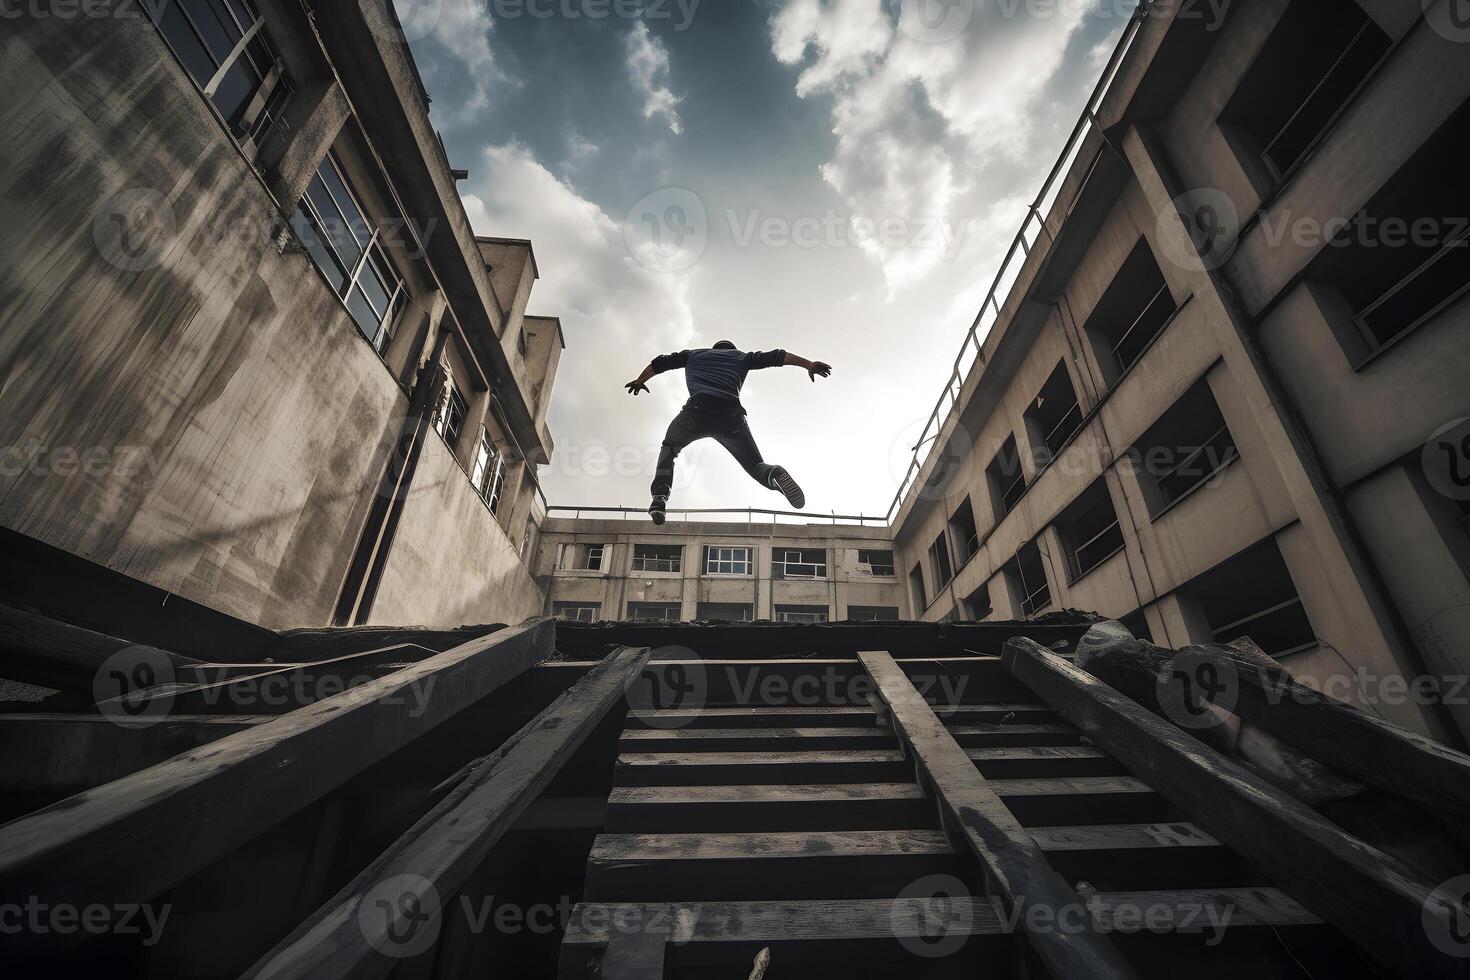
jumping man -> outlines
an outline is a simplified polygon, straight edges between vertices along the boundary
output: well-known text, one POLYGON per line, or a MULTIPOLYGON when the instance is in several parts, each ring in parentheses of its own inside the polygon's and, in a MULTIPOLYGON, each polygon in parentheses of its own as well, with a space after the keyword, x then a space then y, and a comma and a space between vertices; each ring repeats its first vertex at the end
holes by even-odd
POLYGON ((804 493, 784 467, 765 463, 750 431, 739 395, 749 370, 792 365, 807 370, 812 381, 830 376, 831 366, 819 361, 810 361, 780 349, 764 352, 742 352, 730 341, 721 340, 711 349, 687 350, 655 357, 638 378, 624 385, 632 396, 649 390, 645 383, 655 375, 683 367, 690 397, 666 431, 651 488, 652 502, 649 511, 655 524, 664 524, 667 499, 671 491, 675 458, 688 444, 706 437, 717 440, 759 484, 782 493, 793 508, 801 509, 805 502, 804 493))

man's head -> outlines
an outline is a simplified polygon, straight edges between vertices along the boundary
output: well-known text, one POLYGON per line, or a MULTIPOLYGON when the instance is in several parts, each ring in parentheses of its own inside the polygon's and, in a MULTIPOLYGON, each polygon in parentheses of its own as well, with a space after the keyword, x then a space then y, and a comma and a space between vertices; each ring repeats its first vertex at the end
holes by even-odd
POLYGON ((726 340, 720 340, 713 345, 713 349, 718 350, 736 350, 737 348, 733 342, 726 340))

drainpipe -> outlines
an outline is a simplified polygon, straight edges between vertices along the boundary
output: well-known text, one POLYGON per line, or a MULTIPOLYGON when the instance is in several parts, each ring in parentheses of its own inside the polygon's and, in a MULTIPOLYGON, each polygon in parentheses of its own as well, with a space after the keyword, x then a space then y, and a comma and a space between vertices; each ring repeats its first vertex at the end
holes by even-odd
POLYGON ((431 356, 420 368, 407 415, 401 425, 378 486, 345 579, 332 620, 334 626, 362 625, 368 619, 424 443, 432 423, 434 407, 433 395, 442 388, 442 357, 450 337, 450 330, 442 324, 431 356))

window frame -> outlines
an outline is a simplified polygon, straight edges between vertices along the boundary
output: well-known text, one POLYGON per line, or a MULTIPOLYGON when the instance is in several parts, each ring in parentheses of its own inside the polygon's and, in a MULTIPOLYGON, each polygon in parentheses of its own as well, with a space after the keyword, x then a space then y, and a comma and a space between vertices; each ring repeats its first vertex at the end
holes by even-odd
POLYGON ((704 545, 703 575, 708 576, 731 577, 748 577, 754 574, 755 567, 755 557, 754 548, 749 546, 723 545, 704 545), (733 567, 727 571, 712 567, 727 564, 733 567), (744 552, 745 556, 742 561, 733 556, 738 552, 744 552), (730 552, 731 558, 719 557, 722 552, 730 552), (735 570, 735 566, 744 566, 744 571, 735 570))
POLYGON ((830 611, 824 607, 819 612, 815 606, 810 607, 799 604, 780 604, 773 607, 772 613, 775 622, 813 625, 824 624, 830 622, 830 611))
POLYGON ((780 579, 821 580, 828 578, 829 566, 826 549, 781 548, 773 549, 772 562, 773 577, 778 566, 781 570, 780 579), (814 554, 820 551, 822 558, 820 562, 802 560, 808 554, 814 554), (811 574, 790 571, 792 567, 809 567, 813 570, 811 574), (795 560, 790 557, 796 555, 795 560))
POLYGON ((492 514, 498 517, 498 507, 502 498, 508 469, 504 455, 495 444, 487 428, 482 426, 475 462, 471 474, 471 483, 492 514))
POLYGON ((553 619, 572 622, 595 623, 601 620, 601 604, 571 601, 555 601, 553 605, 553 619), (573 610, 577 611, 579 615, 571 616, 564 615, 568 612, 573 610), (585 618, 579 614, 583 612, 589 613, 589 618, 585 618))
POLYGON ((628 606, 628 621, 633 622, 660 623, 681 622, 682 610, 682 602, 657 602, 629 601, 628 606), (665 616, 655 619, 637 615, 635 611, 635 607, 658 608, 666 611, 673 610, 673 618, 665 616))
POLYGON ((682 569, 684 549, 684 545, 666 545, 646 543, 634 543, 631 561, 631 570, 635 572, 652 573, 682 573, 682 569), (671 549, 677 551, 677 556, 670 558, 650 558, 638 554, 640 548, 655 549, 671 549), (654 565, 663 565, 672 567, 650 567, 650 563, 654 565))
POLYGON ((896 578, 896 561, 893 551, 888 549, 857 549, 857 563, 859 570, 866 568, 867 574, 873 577, 896 578), (882 553, 888 554, 889 560, 886 564, 881 562, 874 562, 871 556, 882 553), (878 571, 882 568, 887 568, 886 572, 878 571), (864 555, 870 556, 865 560, 864 555))
POLYGON ((434 418, 434 429, 453 452, 464 432, 463 427, 468 419, 469 403, 467 398, 460 392, 451 375, 446 372, 444 384, 434 418), (453 414, 450 410, 458 407, 458 418, 453 420, 453 414))

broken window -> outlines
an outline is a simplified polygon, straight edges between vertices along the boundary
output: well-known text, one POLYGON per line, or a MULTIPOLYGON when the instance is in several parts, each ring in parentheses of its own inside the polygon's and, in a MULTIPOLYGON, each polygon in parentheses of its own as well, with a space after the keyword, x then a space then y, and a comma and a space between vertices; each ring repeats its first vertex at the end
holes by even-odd
POLYGON ((954 543, 956 564, 962 568, 979 549, 978 534, 971 499, 968 495, 951 516, 949 522, 949 530, 954 543))
POLYGON ((921 563, 915 564, 909 575, 911 598, 914 604, 914 610, 915 618, 920 617, 927 607, 927 599, 921 563))
POLYGON ((601 571, 605 548, 603 544, 576 544, 561 546, 558 567, 564 569, 601 571))
POLYGON ((1258 160, 1273 182, 1280 180, 1304 157, 1328 129, 1391 45, 1390 39, 1357 3, 1338 0, 1292 0, 1219 117, 1223 129, 1252 168, 1258 160))
POLYGON ((882 550, 860 549, 858 553, 858 571, 879 577, 892 577, 895 573, 894 557, 892 550, 882 550))
POLYGON ((1177 307, 1146 239, 1140 238, 1087 320, 1084 329, 1096 352, 1098 362, 1110 385, 1114 384, 1140 357, 1173 316, 1177 307))
POLYGON ((1074 500, 1057 518, 1055 522, 1062 540, 1073 581, 1079 579, 1123 548, 1124 540, 1112 499, 1104 478, 1100 478, 1074 500))
POLYGON ((553 607, 553 613, 555 618, 563 620, 590 623, 600 621, 600 604, 592 603, 562 602, 554 602, 553 607))
POLYGON ((629 602, 628 617, 631 622, 679 622, 681 617, 681 605, 677 603, 643 603, 629 602))
POLYGON ((446 379, 435 421, 435 429, 450 447, 456 446, 461 435, 468 411, 468 402, 451 379, 446 379))
POLYGON ((776 622, 816 624, 828 622, 828 612, 826 607, 822 606, 790 605, 778 605, 773 609, 776 622))
POLYGON ((676 573, 682 571, 682 559, 683 547, 679 545, 665 545, 635 544, 633 551, 632 570, 636 572, 671 572, 676 573))
POLYGON ((1313 265, 1312 276, 1328 283, 1347 301, 1356 333, 1345 341, 1350 355, 1359 361, 1418 327, 1460 299, 1470 287, 1470 182, 1464 180, 1462 148, 1470 137, 1470 106, 1467 102, 1344 227, 1337 232, 1313 265))
POLYGON ((488 432, 483 428, 471 477, 472 483, 493 514, 497 514, 506 478, 506 464, 503 456, 494 445, 488 432))
POLYGON ((1207 482, 1238 457, 1238 450, 1206 380, 1202 378, 1165 412, 1128 452, 1149 500, 1151 513, 1156 517, 1173 504, 1207 482))
POLYGON ((1315 633, 1276 541, 1270 537, 1196 579, 1185 588, 1186 595, 1199 605, 1214 642, 1224 644, 1246 636, 1268 654, 1279 657, 1314 647, 1317 642, 1315 633))
POLYGON ((1049 461, 1057 456, 1082 425, 1083 414, 1065 365, 1059 363, 1025 414, 1027 428, 1039 461, 1049 461))
POLYGON ((281 124, 283 112, 293 93, 292 82, 267 33, 261 16, 249 0, 151 0, 142 4, 182 67, 219 112, 235 138, 251 156, 274 133, 284 140, 288 134, 281 124))
POLYGON ((776 548, 773 554, 772 576, 778 579, 801 578, 825 578, 827 574, 826 551, 821 549, 794 549, 776 548))
POLYGON ((964 603, 969 620, 978 622, 988 618, 993 612, 993 605, 990 593, 989 583, 983 583, 967 596, 964 603))
POLYGON ((751 575, 753 570, 753 553, 750 547, 706 546, 705 551, 705 575, 751 575))
POLYGON ((1007 566, 1006 574, 1010 577, 1024 617, 1031 617, 1048 607, 1052 599, 1044 564, 1037 542, 1033 541, 1022 547, 1007 566))
POLYGON ((898 621, 900 616, 898 607, 876 606, 848 606, 846 619, 850 621, 898 621))
POLYGON ((750 604, 701 602, 697 604, 696 619, 704 621, 750 622, 753 618, 753 608, 750 604))
POLYGON ((952 571, 949 554, 947 536, 942 530, 930 547, 929 553, 935 584, 936 591, 949 582, 952 577, 952 571))
POLYGON ((327 154, 289 222, 319 270, 345 304, 359 330, 380 353, 386 348, 397 318, 407 301, 407 289, 382 248, 382 230, 369 221, 333 153, 327 154))
POLYGON ((1024 493, 1026 485, 1014 436, 1009 436, 986 469, 987 482, 991 493, 995 517, 997 522, 1011 511, 1024 493))

